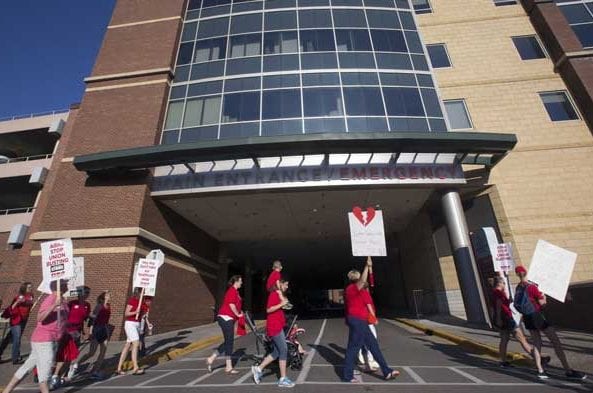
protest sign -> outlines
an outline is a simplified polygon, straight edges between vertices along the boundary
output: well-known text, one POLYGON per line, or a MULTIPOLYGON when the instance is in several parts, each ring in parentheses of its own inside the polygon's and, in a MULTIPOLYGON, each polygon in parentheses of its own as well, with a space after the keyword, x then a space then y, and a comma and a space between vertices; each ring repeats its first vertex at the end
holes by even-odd
POLYGON ((51 293, 49 287, 49 283, 54 280, 71 278, 74 274, 73 248, 71 239, 60 239, 62 240, 57 240, 41 243, 42 262, 42 272, 43 280, 38 289, 39 290, 46 293, 51 293))
POLYGON ((74 257, 73 260, 73 275, 68 282, 69 296, 78 296, 78 293, 81 291, 85 284, 84 269, 84 257, 74 257))
POLYGON ((493 258, 494 270, 497 272, 503 271, 505 274, 514 269, 514 262, 512 252, 512 248, 511 243, 502 243, 497 245, 495 258, 493 258))
POLYGON ((359 207, 354 207, 352 212, 348 213, 352 246, 352 252, 353 256, 387 256, 382 212, 369 207, 365 212, 359 207))
MULTIPOLYGON (((146 259, 150 259, 158 261, 157 270, 163 265, 165 260, 165 256, 163 252, 159 249, 154 249, 156 250, 152 250, 147 254, 146 259)), ((156 286, 149 288, 145 288, 144 294, 147 296, 155 296, 156 292, 156 286)), ((134 267, 134 272, 133 276, 135 277, 137 272, 138 266, 138 261, 134 267)))
POLYGON ((577 254, 554 245, 543 240, 539 240, 532 258, 527 279, 538 284, 539 290, 559 301, 564 302, 574 267, 577 258, 577 254))
POLYGON ((144 289, 152 288, 156 288, 158 270, 159 264, 159 260, 141 258, 138 262, 133 281, 133 287, 146 288, 144 289))

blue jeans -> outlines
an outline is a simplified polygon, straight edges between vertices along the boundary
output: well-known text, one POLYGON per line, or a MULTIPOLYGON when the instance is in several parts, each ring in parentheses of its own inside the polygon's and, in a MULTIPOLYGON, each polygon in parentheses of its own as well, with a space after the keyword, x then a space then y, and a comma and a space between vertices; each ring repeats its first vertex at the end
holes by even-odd
POLYGON ((270 338, 272 339, 273 345, 273 351, 270 355, 275 359, 287 361, 287 354, 288 350, 287 348, 286 337, 283 329, 280 333, 270 338))
POLYGON ((4 350, 8 345, 9 341, 12 341, 12 345, 11 358, 13 363, 17 362, 20 358, 20 346, 22 333, 25 327, 25 323, 21 323, 10 327, 10 332, 6 336, 0 345, 0 356, 4 351, 4 350))
POLYGON ((353 372, 356 358, 363 345, 370 351, 374 358, 378 363, 384 376, 388 376, 393 370, 388 366, 378 345, 377 339, 374 336, 369 328, 368 321, 352 317, 347 317, 346 321, 349 328, 349 334, 343 373, 343 380, 348 382, 353 379, 353 372))

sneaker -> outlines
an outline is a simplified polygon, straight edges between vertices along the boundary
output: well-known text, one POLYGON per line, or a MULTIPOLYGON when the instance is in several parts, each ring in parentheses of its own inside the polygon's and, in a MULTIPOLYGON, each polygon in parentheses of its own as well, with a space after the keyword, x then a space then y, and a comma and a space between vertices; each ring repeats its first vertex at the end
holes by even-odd
POLYGON ((49 381, 48 386, 49 390, 51 391, 56 389, 60 387, 60 379, 58 376, 54 375, 52 375, 49 381))
POLYGON ((566 377, 570 379, 583 380, 587 378, 587 376, 583 373, 573 370, 571 370, 566 372, 566 377))
POLYGON ((507 361, 502 361, 504 362, 500 362, 499 365, 502 368, 511 368, 513 367, 511 363, 507 361))
POLYGON ((67 379, 72 380, 74 376, 78 373, 78 364, 74 363, 75 364, 72 364, 67 374, 67 379))
POLYGON ((287 377, 283 377, 285 378, 280 378, 278 382, 278 387, 287 388, 291 388, 295 386, 295 385, 296 384, 287 377))
POLYGON ((538 372, 537 377, 541 380, 545 380, 549 379, 549 375, 544 371, 540 372, 538 372))
POLYGON ((261 381, 262 373, 257 366, 252 366, 251 369, 253 379, 256 384, 259 384, 261 381))

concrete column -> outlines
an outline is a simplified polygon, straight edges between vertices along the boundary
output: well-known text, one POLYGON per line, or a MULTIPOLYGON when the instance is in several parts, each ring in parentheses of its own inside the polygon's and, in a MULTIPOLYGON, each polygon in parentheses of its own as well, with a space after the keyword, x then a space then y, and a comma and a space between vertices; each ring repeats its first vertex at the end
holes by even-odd
POLYGON ((448 190, 442 194, 441 202, 445 218, 454 259, 457 274, 460 285, 465 308, 468 321, 481 324, 490 324, 485 299, 480 282, 478 271, 471 245, 469 234, 463 208, 458 190, 448 190))

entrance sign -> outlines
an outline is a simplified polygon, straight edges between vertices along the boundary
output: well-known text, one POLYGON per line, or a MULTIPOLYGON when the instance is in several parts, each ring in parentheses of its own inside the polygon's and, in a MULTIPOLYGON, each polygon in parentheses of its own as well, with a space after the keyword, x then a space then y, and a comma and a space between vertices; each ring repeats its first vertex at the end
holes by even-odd
POLYGON ((561 302, 565 302, 568 287, 577 258, 577 254, 554 245, 543 240, 539 240, 530 264, 528 275, 529 280, 538 284, 540 291, 548 295, 561 302))
POLYGON ((147 259, 141 258, 138 263, 136 271, 134 275, 133 283, 133 287, 148 288, 156 288, 158 270, 159 266, 159 261, 152 259, 147 259))
POLYGON ((62 239, 41 243, 43 278, 47 282, 59 279, 69 279, 74 275, 73 260, 73 248, 71 239, 62 239))
POLYGON ((395 184, 466 184, 460 165, 456 164, 394 164, 336 166, 330 165, 290 167, 239 169, 178 174, 171 174, 158 170, 152 185, 152 192, 161 192, 184 190, 192 192, 202 192, 303 187, 360 185, 395 184))
POLYGON ((511 243, 502 243, 497 245, 495 258, 493 258, 494 270, 497 272, 503 272, 506 274, 510 271, 514 269, 515 265, 512 253, 512 247, 511 243))
POLYGON ((382 211, 378 211, 370 207, 365 212, 359 207, 354 207, 352 212, 348 213, 353 256, 387 256, 382 211))

